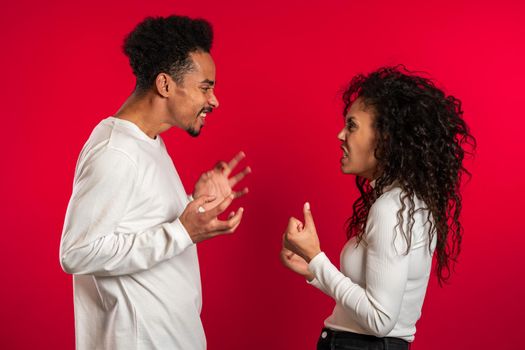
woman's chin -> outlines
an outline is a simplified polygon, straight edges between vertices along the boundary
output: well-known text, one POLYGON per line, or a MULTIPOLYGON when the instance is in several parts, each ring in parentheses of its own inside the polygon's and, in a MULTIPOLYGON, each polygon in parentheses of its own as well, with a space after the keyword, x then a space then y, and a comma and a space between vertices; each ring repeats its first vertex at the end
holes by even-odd
POLYGON ((340 168, 342 173, 345 174, 352 174, 352 173, 351 169, 348 168, 348 166, 343 165, 342 164, 340 168))

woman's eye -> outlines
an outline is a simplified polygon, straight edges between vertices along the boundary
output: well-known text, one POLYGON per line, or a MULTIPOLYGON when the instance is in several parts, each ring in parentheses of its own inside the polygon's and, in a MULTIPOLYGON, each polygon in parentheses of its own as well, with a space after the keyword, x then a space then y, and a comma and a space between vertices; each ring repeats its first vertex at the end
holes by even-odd
POLYGON ((351 121, 347 121, 346 124, 347 128, 350 130, 354 129, 356 125, 355 124, 355 123, 351 121))

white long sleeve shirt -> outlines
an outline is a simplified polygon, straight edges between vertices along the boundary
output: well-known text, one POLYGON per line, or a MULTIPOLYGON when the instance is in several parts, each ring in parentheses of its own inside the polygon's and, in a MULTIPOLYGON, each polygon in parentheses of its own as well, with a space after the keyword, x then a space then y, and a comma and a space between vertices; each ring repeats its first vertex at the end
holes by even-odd
MULTIPOLYGON (((333 313, 324 322, 325 326, 331 329, 383 337, 387 336, 400 338, 410 342, 414 339, 416 321, 420 318, 422 306, 430 274, 432 259, 436 241, 434 238, 429 252, 429 232, 430 226, 427 220, 427 210, 415 211, 410 251, 405 255, 407 244, 397 224, 397 211, 401 209, 400 188, 392 186, 381 195, 370 208, 363 239, 357 246, 355 237, 347 242, 342 251, 340 261, 341 272, 334 266, 323 252, 319 254, 310 261, 309 268, 316 278, 310 283, 337 301, 333 313)), ((407 232, 408 214, 408 203, 403 213, 405 232, 407 232)), ((414 201, 416 210, 427 206, 416 197, 414 201)))
POLYGON ((206 341, 200 318, 201 304, 201 282, 196 247, 178 218, 188 203, 187 195, 171 159, 160 136, 152 140, 131 122, 109 116, 96 126, 81 152, 76 168, 72 195, 67 210, 60 248, 60 260, 64 270, 74 275, 75 332, 77 349, 120 349, 124 350, 143 349, 206 349, 206 341))

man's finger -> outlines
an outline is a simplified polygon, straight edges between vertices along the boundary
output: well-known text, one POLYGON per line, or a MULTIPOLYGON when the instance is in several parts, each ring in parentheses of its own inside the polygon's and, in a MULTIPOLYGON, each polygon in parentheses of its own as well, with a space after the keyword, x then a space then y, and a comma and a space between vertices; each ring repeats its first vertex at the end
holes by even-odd
POLYGON ((222 173, 223 172, 227 169, 228 165, 227 163, 223 161, 219 161, 215 166, 214 168, 222 173))
POLYGON ((208 211, 209 215, 213 217, 216 217, 226 210, 233 200, 234 196, 233 194, 228 195, 223 201, 213 208, 208 211))
POLYGON ((234 216, 225 221, 219 220, 217 220, 217 221, 214 228, 214 232, 216 232, 220 234, 225 233, 229 233, 233 231, 237 228, 241 221, 244 210, 241 206, 237 211, 234 216))
POLYGON ((239 182, 247 175, 250 173, 251 173, 251 168, 248 166, 239 173, 229 179, 229 184, 232 188, 239 182))
POLYGON ((231 173, 233 170, 241 160, 245 158, 245 153, 241 151, 236 155, 234 157, 228 164, 227 174, 231 173))
POLYGON ((315 225, 309 202, 307 202, 304 204, 303 211, 304 213, 305 227, 315 227, 315 225))
POLYGON ((216 196, 208 195, 202 195, 194 199, 193 204, 194 205, 201 206, 207 203, 213 202, 216 198, 216 196))
POLYGON ((234 196, 234 198, 238 198, 243 196, 249 192, 248 188, 246 186, 243 190, 239 191, 233 192, 234 196))

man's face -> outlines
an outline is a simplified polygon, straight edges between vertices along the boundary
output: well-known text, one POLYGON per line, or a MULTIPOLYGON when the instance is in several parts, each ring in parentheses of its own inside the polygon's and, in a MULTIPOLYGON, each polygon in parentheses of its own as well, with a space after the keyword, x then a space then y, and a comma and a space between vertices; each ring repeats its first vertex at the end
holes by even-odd
POLYGON ((190 135, 195 137, 199 135, 201 129, 204 125, 207 114, 211 113, 213 109, 218 107, 219 103, 214 93, 215 79, 215 65, 210 54, 202 52, 195 52, 190 54, 190 57, 193 61, 193 69, 186 73, 183 77, 182 84, 176 84, 171 97, 168 109, 174 125, 186 130, 190 135))

